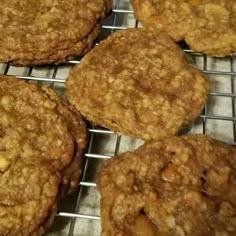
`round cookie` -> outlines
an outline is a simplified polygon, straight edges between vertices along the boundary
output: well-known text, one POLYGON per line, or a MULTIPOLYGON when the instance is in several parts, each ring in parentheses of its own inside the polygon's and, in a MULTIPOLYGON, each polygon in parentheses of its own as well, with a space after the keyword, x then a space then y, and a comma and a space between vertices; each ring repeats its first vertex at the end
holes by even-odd
POLYGON ((153 139, 158 139, 173 135, 193 121, 201 111, 206 101, 209 89, 209 83, 205 76, 198 70, 188 64, 181 49, 177 46, 169 36, 165 34, 147 31, 142 29, 130 29, 116 32, 97 46, 82 59, 80 64, 75 66, 72 70, 66 83, 68 101, 90 121, 108 128, 114 131, 120 132, 130 136, 141 138, 146 140, 153 139))
POLYGON ((95 1, 73 0, 68 1, 64 0, 42 0, 38 1, 22 0, 11 0, 13 1, 2 0, 0 7, 0 32, 1 36, 0 47, 0 62, 11 62, 17 64, 47 64, 55 62, 60 62, 77 55, 82 55, 90 48, 94 40, 97 36, 99 32, 98 20, 103 17, 111 7, 111 0, 99 0, 95 1))
POLYGON ((0 79, 0 235, 18 236, 26 236, 31 235, 36 231, 38 236, 43 233, 46 227, 50 226, 56 213, 56 208, 59 198, 76 187, 81 170, 81 156, 86 143, 86 138, 85 125, 79 114, 74 111, 58 98, 54 92, 50 89, 45 87, 42 88, 11 77, 1 76, 0 79))
POLYGON ((212 56, 222 57, 230 54, 236 51, 236 5, 234 0, 154 0, 156 1, 148 0, 131 0, 131 3, 134 9, 135 16, 145 27, 160 31, 165 31, 177 41, 184 39, 191 49, 198 52, 202 52, 212 56))
POLYGON ((160 141, 154 141, 148 142, 133 152, 124 153, 105 162, 101 169, 97 179, 98 189, 101 195, 101 206, 102 236, 128 235, 132 236, 139 235, 146 235, 153 236, 160 235, 164 236, 183 235, 190 235, 194 236, 199 235, 235 235, 236 231, 236 224, 235 220, 236 208, 236 149, 220 142, 203 135, 189 135, 191 136, 173 137, 160 141))

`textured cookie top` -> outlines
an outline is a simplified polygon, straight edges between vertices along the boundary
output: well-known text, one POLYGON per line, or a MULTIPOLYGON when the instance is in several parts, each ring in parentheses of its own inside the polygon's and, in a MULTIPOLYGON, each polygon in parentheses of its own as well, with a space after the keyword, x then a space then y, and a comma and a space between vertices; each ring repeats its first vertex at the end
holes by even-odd
MULTIPOLYGON (((50 214, 50 209, 56 202, 60 180, 60 176, 50 170, 49 166, 35 163, 31 164, 20 161, 15 161, 9 169, 3 173, 0 172, 0 236, 13 236, 17 235, 22 236, 28 236, 38 229, 45 220, 50 214)), ((0 160, 1 162, 1 155, 0 160)))
POLYGON ((236 4, 234 0, 130 0, 134 9, 136 18, 146 27, 167 32, 170 35, 177 41, 184 39, 191 48, 196 51, 203 52, 212 56, 222 57, 236 51, 236 4))
POLYGON ((128 152, 105 162, 99 174, 98 181, 98 188, 101 194, 102 236, 129 235, 145 235, 154 236, 158 235, 169 236, 177 235, 181 236, 186 235, 235 235, 236 231, 236 224, 235 220, 236 208, 236 149, 203 135, 194 135, 190 136, 174 137, 161 141, 149 142, 133 152, 128 152))
POLYGON ((89 0, 41 0, 37 1, 23 0, 2 0, 0 7, 0 33, 1 37, 0 44, 0 61, 4 62, 8 61, 20 64, 35 64, 50 63, 56 61, 61 61, 68 57, 83 53, 87 48, 91 46, 92 42, 98 33, 97 21, 111 8, 111 0, 99 0, 95 1, 89 0))
POLYGON ((161 138, 172 135, 191 122, 200 113, 203 106, 206 101, 209 88, 209 83, 202 73, 188 64, 181 49, 165 34, 150 32, 140 29, 130 29, 116 32, 97 46, 81 60, 81 63, 73 68, 67 81, 67 95, 69 102, 89 120, 95 123, 116 131, 132 136, 145 139, 161 138))
POLYGON ((59 99, 54 92, 47 88, 43 88, 12 78, 0 76, 0 81, 0 235, 18 236, 27 236, 40 229, 49 216, 53 217, 51 210, 54 208, 59 196, 58 189, 62 190, 61 195, 74 188, 77 183, 80 172, 81 154, 84 147, 86 137, 84 124, 80 116, 74 112, 61 101, 59 99))
POLYGON ((0 171, 4 171, 9 168, 11 162, 20 158, 30 162, 32 157, 36 157, 40 156, 57 170, 63 169, 71 160, 73 152, 73 140, 69 132, 65 121, 57 112, 57 104, 49 99, 49 97, 42 91, 40 87, 15 79, 3 77, 0 77, 0 114, 1 150, 6 152, 1 155, 6 156, 4 164, 0 165, 0 171))

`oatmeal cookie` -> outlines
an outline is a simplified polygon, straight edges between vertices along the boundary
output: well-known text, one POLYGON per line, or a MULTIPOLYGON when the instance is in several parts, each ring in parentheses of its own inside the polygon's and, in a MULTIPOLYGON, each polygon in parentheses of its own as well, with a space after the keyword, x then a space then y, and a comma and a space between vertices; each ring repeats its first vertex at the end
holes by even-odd
POLYGON ((72 57, 83 54, 90 48, 94 40, 97 36, 99 32, 98 20, 104 16, 111 7, 111 0, 99 0, 95 1, 73 0, 68 1, 64 0, 42 0, 38 1, 22 0, 2 0, 0 7, 0 32, 1 36, 0 47, 0 62, 10 62, 23 65, 30 64, 47 64, 55 62, 60 62, 72 57))
POLYGON ((184 39, 191 49, 198 52, 202 52, 212 56, 222 57, 230 54, 236 51, 236 5, 234 0, 130 0, 134 10, 136 18, 146 27, 156 30, 165 31, 177 41, 184 39))
POLYGON ((53 221, 57 204, 60 197, 74 189, 77 184, 81 169, 81 157, 86 141, 86 137, 85 126, 80 116, 67 105, 58 99, 55 93, 48 88, 44 87, 42 88, 11 77, 1 76, 0 79, 0 235, 18 236, 27 236, 37 232, 36 236, 43 233, 45 226, 49 226, 53 221))
POLYGON ((133 152, 124 153, 105 162, 100 171, 97 181, 99 191, 101 195, 101 204, 102 236, 127 236, 147 235, 152 236, 160 235, 165 236, 172 236, 176 235, 180 236, 189 235, 193 236, 206 235, 225 235, 232 236, 236 234, 236 223, 235 219, 236 211, 236 149, 219 141, 213 140, 206 136, 202 135, 188 135, 190 136, 174 137, 169 138, 162 141, 152 141, 148 142, 133 152))
POLYGON ((78 111, 90 121, 116 131, 131 136, 141 138, 146 140, 163 138, 174 134, 193 121, 201 111, 206 101, 209 89, 209 83, 205 76, 198 70, 188 64, 181 49, 177 46, 169 36, 165 34, 161 34, 140 29, 130 29, 116 32, 97 46, 82 59, 80 64, 75 66, 72 70, 66 84, 67 88, 67 96, 70 103, 75 106, 78 111))

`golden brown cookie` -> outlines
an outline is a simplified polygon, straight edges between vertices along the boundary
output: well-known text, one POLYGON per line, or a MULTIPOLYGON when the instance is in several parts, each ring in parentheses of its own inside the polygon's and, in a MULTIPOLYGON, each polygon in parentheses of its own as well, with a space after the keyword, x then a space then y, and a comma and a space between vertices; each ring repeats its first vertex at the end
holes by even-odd
POLYGON ((184 39, 191 49, 198 52, 202 52, 212 56, 222 57, 230 54, 236 51, 236 5, 234 0, 130 0, 134 9, 135 16, 145 27, 160 31, 165 31, 177 41, 184 39))
POLYGON ((168 35, 148 31, 141 29, 130 29, 116 32, 111 36, 96 47, 81 60, 81 63, 73 68, 67 81, 67 96, 70 103, 75 106, 78 111, 90 121, 108 128, 114 131, 120 132, 130 136, 146 139, 158 139, 173 135, 194 120, 201 111, 206 101, 209 88, 209 83, 203 74, 198 70, 188 64, 181 49, 172 40, 168 35))
POLYGON ((133 152, 128 152, 109 160, 105 162, 99 174, 97 182, 99 191, 101 195, 101 204, 102 236, 113 236, 117 235, 122 236, 155 236, 160 235, 164 236, 205 235, 223 235, 232 236, 236 234, 236 223, 235 219, 236 211, 236 149, 220 142, 203 135, 190 135, 192 136, 173 137, 160 141, 152 141, 145 144, 133 152))
POLYGON ((0 7, 0 33, 1 37, 0 46, 0 62, 11 62, 17 64, 47 64, 55 62, 60 62, 72 57, 83 54, 90 48, 94 40, 97 36, 99 32, 98 20, 103 17, 111 9, 111 0, 99 0, 95 1, 73 0, 68 1, 64 0, 43 0, 39 1, 21 0, 11 0, 13 1, 2 0, 0 7))
POLYGON ((18 236, 28 236, 35 232, 40 232, 36 235, 42 235, 45 226, 51 224, 56 212, 55 210, 60 197, 66 193, 74 189, 77 184, 81 169, 81 157, 86 141, 86 137, 85 126, 80 116, 58 98, 55 93, 48 88, 42 88, 11 77, 1 76, 0 79, 0 235, 18 236))

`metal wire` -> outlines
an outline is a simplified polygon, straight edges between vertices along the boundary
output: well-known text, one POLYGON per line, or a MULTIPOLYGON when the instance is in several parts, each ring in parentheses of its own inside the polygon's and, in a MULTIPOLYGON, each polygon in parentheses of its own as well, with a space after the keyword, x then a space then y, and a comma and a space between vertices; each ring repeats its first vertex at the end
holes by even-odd
MULTIPOLYGON (((89 146, 84 158, 86 158, 84 170, 81 181, 78 187, 78 192, 75 203, 74 208, 72 212, 59 211, 57 215, 59 217, 63 217, 71 219, 68 232, 68 236, 73 236, 75 233, 75 224, 78 219, 91 220, 95 221, 100 220, 100 216, 98 215, 87 214, 80 212, 81 205, 82 188, 96 188, 96 183, 91 181, 86 180, 86 173, 89 167, 90 163, 96 160, 103 160, 108 159, 115 155, 119 154, 122 136, 118 134, 115 134, 111 131, 94 127, 87 129, 90 135, 89 146), (103 153, 94 153, 93 150, 94 139, 96 135, 112 135, 116 137, 114 151, 110 156, 103 153)), ((205 106, 203 113, 199 116, 202 121, 202 133, 208 133, 207 125, 209 120, 226 121, 232 122, 233 126, 233 141, 230 143, 235 145, 236 139, 236 122, 235 99, 236 97, 234 81, 236 75, 236 71, 234 69, 234 53, 230 58, 230 70, 228 71, 213 70, 208 68, 208 59, 206 56, 188 49, 184 49, 185 53, 187 54, 200 56, 203 60, 203 66, 202 68, 204 73, 211 76, 227 76, 230 83, 230 91, 227 92, 223 91, 211 91, 210 96, 219 98, 221 97, 228 98, 233 102, 228 106, 232 106, 232 116, 208 114, 208 106, 205 106)), ((29 67, 27 73, 15 74, 18 78, 22 79, 45 82, 48 82, 51 87, 54 87, 55 83, 58 83, 64 85, 66 79, 59 76, 58 70, 59 70, 61 66, 73 66, 80 63, 79 60, 70 60, 59 66, 52 66, 49 68, 53 71, 51 76, 36 76, 33 74, 35 67, 29 67)), ((134 20, 134 25, 120 25, 117 19, 128 15, 133 17, 133 12, 130 7, 123 8, 123 4, 124 0, 114 0, 112 15, 112 19, 109 24, 102 25, 103 30, 107 30, 111 33, 115 30, 125 29, 132 27, 138 27, 138 22, 134 20)), ((10 75, 11 73, 11 65, 6 64, 1 74, 10 75)))

